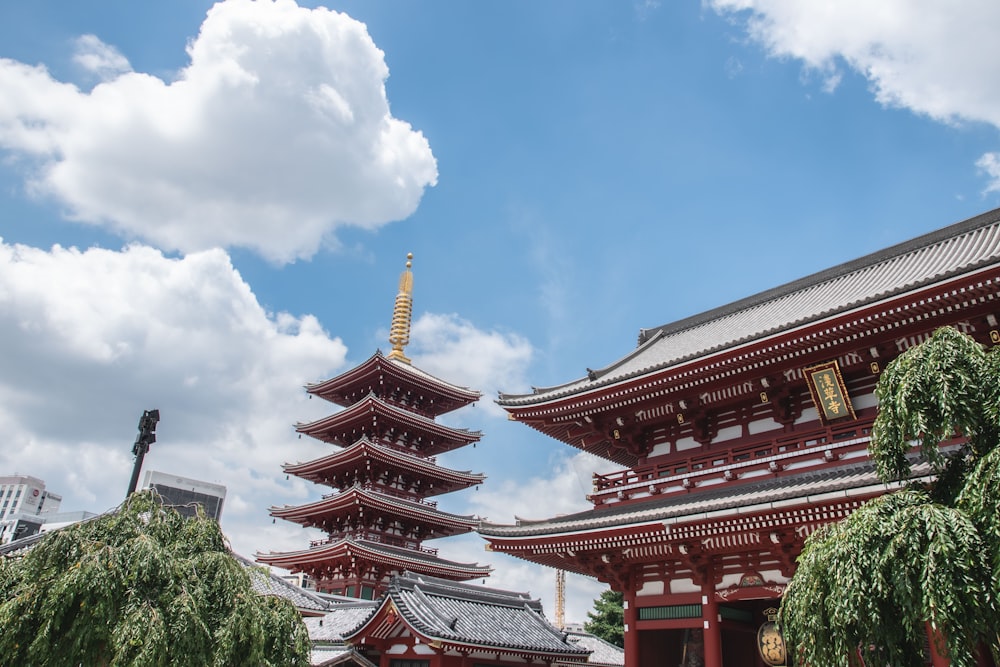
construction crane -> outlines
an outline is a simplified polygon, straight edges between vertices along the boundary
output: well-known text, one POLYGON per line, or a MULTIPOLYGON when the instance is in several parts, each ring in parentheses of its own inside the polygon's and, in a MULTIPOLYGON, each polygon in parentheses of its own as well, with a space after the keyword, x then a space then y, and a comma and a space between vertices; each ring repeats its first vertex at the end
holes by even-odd
POLYGON ((561 630, 565 629, 565 584, 566 572, 563 570, 556 570, 556 577, 555 617, 555 626, 561 630))

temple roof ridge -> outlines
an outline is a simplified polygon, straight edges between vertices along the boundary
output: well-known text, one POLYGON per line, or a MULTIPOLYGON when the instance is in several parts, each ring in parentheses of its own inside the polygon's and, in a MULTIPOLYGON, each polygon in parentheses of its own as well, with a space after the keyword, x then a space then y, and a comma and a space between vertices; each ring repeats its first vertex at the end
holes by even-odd
POLYGON ((304 387, 309 393, 315 394, 326 388, 338 386, 350 381, 354 377, 361 376, 384 363, 386 368, 390 368, 416 380, 428 382, 432 385, 436 385, 457 394, 465 394, 470 401, 474 401, 481 397, 482 393, 476 390, 444 380, 414 365, 385 356, 378 348, 373 355, 363 362, 331 378, 319 382, 307 383, 304 387))
MULTIPOLYGON (((594 382, 623 364, 638 356, 646 349, 653 346, 655 342, 663 336, 662 332, 656 332, 651 338, 643 342, 639 346, 623 357, 600 369, 587 368, 587 379, 594 382)), ((544 387, 532 387, 532 394, 514 394, 500 393, 500 404, 505 400, 531 397, 541 394, 545 394, 574 386, 580 383, 582 379, 575 379, 565 383, 544 387)))
POLYGON ((711 310, 661 326, 641 330, 637 348, 598 371, 588 370, 587 376, 551 387, 535 389, 531 394, 501 394, 498 403, 503 406, 530 405, 588 391, 664 369, 726 349, 753 341, 956 276, 973 273, 1000 262, 1000 208, 981 215, 711 310))
POLYGON ((400 589, 404 588, 419 589, 426 594, 454 597, 476 602, 485 602, 515 608, 528 606, 541 612, 541 602, 526 592, 519 592, 454 581, 422 574, 409 572, 405 572, 392 584, 400 589))
MULTIPOLYGON (((725 315, 769 302, 803 289, 830 282, 865 269, 870 268, 921 250, 932 248, 970 233, 996 224, 1000 219, 1000 207, 961 222, 955 223, 919 236, 817 272, 702 313, 656 327, 640 329, 639 340, 640 345, 646 337, 660 331, 667 335, 695 327, 706 321, 716 319, 725 315)), ((939 273, 929 278, 940 278, 939 273)))

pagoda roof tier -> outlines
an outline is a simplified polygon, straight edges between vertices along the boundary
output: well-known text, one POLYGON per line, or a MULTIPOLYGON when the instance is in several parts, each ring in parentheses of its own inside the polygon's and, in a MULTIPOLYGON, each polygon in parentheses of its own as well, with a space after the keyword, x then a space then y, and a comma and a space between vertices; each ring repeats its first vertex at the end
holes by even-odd
POLYGON ((377 479, 384 471, 395 477, 401 475, 420 479, 428 482, 419 486, 424 496, 432 496, 463 489, 482 483, 485 479, 485 475, 468 471, 456 471, 436 465, 433 459, 417 457, 394 448, 375 443, 367 438, 363 438, 349 447, 318 459, 301 463, 283 465, 284 472, 317 483, 343 488, 368 477, 372 473, 377 479), (337 479, 347 481, 341 484, 337 479))
POLYGON ((453 450, 478 441, 482 436, 481 432, 449 427, 436 422, 432 419, 413 413, 370 394, 365 398, 334 414, 316 421, 297 425, 296 431, 332 444, 347 446, 363 437, 376 441, 386 440, 396 442, 413 450, 424 456, 432 456, 453 450))
POLYGON ((465 533, 475 529, 481 519, 471 515, 457 515, 444 512, 430 504, 411 501, 359 487, 353 487, 343 492, 334 494, 315 502, 296 506, 270 507, 270 515, 310 527, 318 527, 325 530, 324 526, 330 524, 332 519, 357 516, 361 512, 365 512, 370 516, 390 517, 421 526, 429 533, 422 539, 431 539, 465 533))
POLYGON ((339 572, 350 572, 358 569, 360 564, 372 564, 381 569, 396 572, 406 571, 434 576, 456 581, 465 581, 489 576, 492 567, 471 563, 460 563, 440 558, 436 554, 390 546, 367 540, 345 537, 300 551, 261 553, 256 554, 257 562, 287 569, 293 572, 305 572, 315 579, 323 579, 339 572))
MULTIPOLYGON (((999 209, 713 310, 669 324, 640 331, 638 347, 618 361, 565 384, 533 390, 530 394, 501 394, 498 403, 516 419, 567 444, 631 467, 637 464, 639 456, 614 447, 607 434, 613 424, 595 424, 602 417, 647 424, 658 419, 671 419, 684 410, 684 403, 725 391, 743 381, 762 382, 784 371, 827 360, 839 350, 867 350, 890 336, 894 339, 918 335, 959 318, 982 319, 992 315, 1000 292, 1000 213, 999 209)), ((885 364, 887 349, 869 357, 885 364)))
POLYGON ((389 399, 419 413, 432 417, 447 413, 477 401, 481 396, 480 392, 441 380, 409 364, 396 359, 388 359, 378 350, 373 356, 361 364, 335 377, 322 382, 306 385, 306 391, 338 405, 346 407, 360 400, 370 393, 389 399))
POLYGON ((530 663, 541 660, 550 665, 551 661, 585 663, 591 651, 567 641, 566 634, 551 624, 544 616, 541 603, 525 594, 460 583, 413 573, 406 573, 392 579, 378 609, 356 628, 343 634, 346 640, 376 645, 379 641, 398 642, 398 636, 416 635, 421 643, 439 648, 440 653, 482 651, 490 654, 521 658, 530 663))

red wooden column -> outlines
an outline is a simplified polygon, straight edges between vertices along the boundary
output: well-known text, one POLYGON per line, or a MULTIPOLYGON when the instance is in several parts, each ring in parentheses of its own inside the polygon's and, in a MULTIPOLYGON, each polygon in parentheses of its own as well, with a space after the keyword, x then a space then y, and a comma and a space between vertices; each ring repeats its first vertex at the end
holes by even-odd
POLYGON ((639 655, 639 638, 637 625, 638 611, 636 592, 627 586, 623 593, 624 605, 624 623, 625 627, 624 636, 624 667, 639 667, 640 662, 639 655))
POLYGON ((713 565, 709 562, 706 566, 702 585, 703 601, 702 607, 703 611, 702 615, 704 627, 704 651, 705 667, 723 667, 722 658, 722 649, 721 626, 719 619, 719 607, 715 594, 715 581, 713 565))
POLYGON ((930 622, 926 622, 925 627, 928 637, 930 651, 931 663, 932 667, 950 667, 951 663, 949 659, 938 651, 937 646, 937 642, 941 641, 943 643, 944 638, 940 632, 933 629, 930 622))

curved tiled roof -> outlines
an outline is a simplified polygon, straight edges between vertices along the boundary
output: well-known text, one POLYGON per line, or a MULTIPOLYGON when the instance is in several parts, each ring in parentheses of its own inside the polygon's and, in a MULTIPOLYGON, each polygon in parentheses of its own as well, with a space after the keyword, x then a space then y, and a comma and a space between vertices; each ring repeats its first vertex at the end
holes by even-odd
MULTIPOLYGON (((512 538, 545 536, 674 520, 683 517, 687 520, 728 510, 757 511, 762 504, 777 503, 788 500, 841 492, 878 485, 887 488, 878 478, 870 461, 865 460, 843 466, 782 476, 758 482, 747 482, 741 487, 726 486, 715 490, 707 489, 696 493, 666 496, 633 504, 625 503, 537 521, 520 521, 515 525, 482 523, 478 531, 483 537, 512 538)), ((924 477, 933 473, 930 465, 922 462, 912 464, 911 479, 924 477)))
POLYGON ((248 559, 235 553, 231 554, 246 568, 249 573, 253 590, 262 595, 271 595, 284 598, 293 603, 298 610, 308 612, 326 612, 330 607, 330 603, 316 595, 300 587, 290 583, 268 571, 266 567, 259 566, 248 559))
MULTIPOLYGON (((382 605, 391 602, 409 627, 425 638, 455 645, 489 648, 513 652, 543 654, 582 662, 591 651, 566 641, 566 636, 545 619, 539 602, 525 594, 460 583, 418 575, 407 574, 393 578, 382 605)), ((363 624, 345 636, 349 639, 363 631, 363 624)))
POLYGON ((567 641, 592 652, 588 659, 588 664, 615 667, 624 665, 624 649, 614 645, 592 634, 585 632, 567 631, 567 641))
POLYGON ((385 401, 372 393, 365 398, 342 410, 314 422, 296 424, 296 431, 322 440, 324 433, 358 423, 370 424, 376 414, 392 422, 400 424, 415 431, 436 436, 444 443, 449 443, 442 449, 447 452, 452 448, 478 441, 482 436, 482 432, 459 428, 453 428, 385 401))
POLYGON ((378 603, 374 601, 358 601, 332 604, 326 614, 320 617, 303 618, 309 632, 310 640, 314 642, 335 643, 344 641, 344 635, 357 627, 371 616, 378 607, 378 603))
POLYGON ((445 512, 432 505, 416 502, 355 486, 343 492, 332 494, 320 500, 301 505, 271 506, 270 515, 309 525, 314 517, 327 515, 356 514, 364 508, 371 508, 391 516, 403 516, 418 519, 428 525, 435 526, 442 530, 470 530, 478 524, 479 518, 472 515, 458 515, 445 512))
POLYGON ((314 481, 319 481, 323 472, 333 469, 357 467, 355 463, 373 460, 392 465, 445 483, 433 487, 427 495, 434 495, 448 492, 453 488, 463 488, 481 483, 485 480, 485 474, 453 470, 438 465, 431 459, 418 457, 406 452, 374 442, 365 436, 352 445, 320 458, 305 462, 283 464, 284 472, 314 481))
POLYGON ((315 667, 334 667, 340 665, 354 665, 362 667, 378 667, 352 647, 344 645, 317 645, 313 646, 310 652, 310 666, 315 667))
POLYGON ((1000 208, 971 219, 713 310, 669 324, 640 331, 638 347, 632 353, 603 369, 589 372, 587 377, 555 387, 539 388, 527 395, 501 394, 499 404, 505 406, 531 405, 603 386, 660 369, 814 321, 1000 262, 1000 208))
POLYGON ((374 355, 361 364, 333 378, 320 382, 307 384, 305 388, 308 392, 325 398, 338 393, 340 389, 384 373, 393 375, 427 391, 448 398, 439 410, 435 410, 435 414, 441 414, 476 401, 481 397, 481 393, 472 389, 447 382, 407 363, 385 357, 379 350, 374 355))

